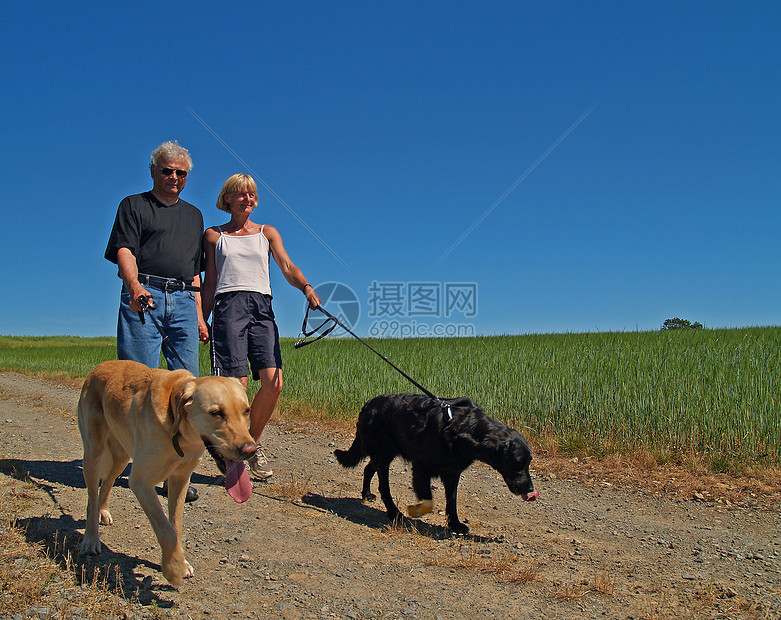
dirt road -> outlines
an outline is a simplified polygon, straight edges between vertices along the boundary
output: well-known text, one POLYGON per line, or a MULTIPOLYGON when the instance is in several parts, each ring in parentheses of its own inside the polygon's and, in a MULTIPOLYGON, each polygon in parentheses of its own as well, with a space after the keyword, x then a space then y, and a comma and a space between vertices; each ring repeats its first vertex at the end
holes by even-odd
MULTIPOLYGON (((177 590, 168 586, 159 570, 159 551, 151 528, 122 477, 112 495, 113 526, 102 527, 103 555, 83 560, 86 567, 117 565, 126 597, 135 594, 144 605, 141 616, 167 610, 175 618, 668 618, 781 618, 781 517, 775 488, 768 495, 746 490, 727 478, 715 479, 714 487, 683 497, 662 471, 655 480, 631 481, 619 471, 610 476, 596 475, 591 465, 536 457, 532 467, 535 485, 542 495, 536 503, 525 503, 509 493, 498 474, 480 463, 465 472, 459 492, 459 514, 469 522, 469 536, 449 537, 443 513, 437 511, 403 528, 390 528, 380 505, 363 505, 360 500, 361 470, 343 470, 331 455, 334 448, 349 446, 350 430, 318 428, 283 416, 268 428, 263 440, 276 474, 269 483, 257 483, 251 500, 236 505, 220 485, 217 467, 205 457, 192 478, 201 498, 185 508, 185 548, 196 575, 177 590)), ((54 549, 56 537, 75 553, 84 526, 86 495, 81 470, 81 446, 75 415, 77 388, 0 372, 0 420, 3 442, 0 452, 0 485, 5 489, 20 483, 11 473, 28 472, 35 484, 30 503, 18 517, 31 539, 54 549)), ((409 471, 397 460, 390 479, 400 507, 413 501, 409 471)), ((437 508, 444 508, 443 490, 438 486, 433 494, 437 508)))

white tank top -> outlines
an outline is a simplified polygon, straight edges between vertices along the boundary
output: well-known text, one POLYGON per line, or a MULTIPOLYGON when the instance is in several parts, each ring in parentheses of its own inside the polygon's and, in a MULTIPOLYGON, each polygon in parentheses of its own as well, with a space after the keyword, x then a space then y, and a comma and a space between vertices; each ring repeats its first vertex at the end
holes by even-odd
POLYGON ((218 274, 215 294, 237 291, 253 291, 265 294, 271 295, 271 291, 269 275, 269 265, 270 247, 267 239, 263 233, 263 226, 259 233, 251 235, 232 236, 223 233, 219 227, 215 228, 220 232, 220 236, 215 245, 215 260, 218 274))

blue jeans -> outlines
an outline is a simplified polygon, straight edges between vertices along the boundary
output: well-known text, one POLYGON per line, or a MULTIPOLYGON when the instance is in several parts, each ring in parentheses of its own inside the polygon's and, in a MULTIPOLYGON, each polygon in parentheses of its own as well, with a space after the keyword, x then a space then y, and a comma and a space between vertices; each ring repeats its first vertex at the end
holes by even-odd
POLYGON ((161 348, 169 369, 175 370, 183 367, 170 347, 172 346, 185 363, 185 368, 195 375, 199 377, 198 324, 194 293, 189 291, 167 291, 151 286, 146 286, 152 295, 156 307, 145 313, 145 324, 141 323, 138 313, 130 310, 129 303, 130 297, 123 289, 120 302, 117 335, 118 360, 133 360, 154 368, 159 368, 161 348), (161 335, 150 316, 151 313, 165 332, 168 342, 164 343, 161 335))

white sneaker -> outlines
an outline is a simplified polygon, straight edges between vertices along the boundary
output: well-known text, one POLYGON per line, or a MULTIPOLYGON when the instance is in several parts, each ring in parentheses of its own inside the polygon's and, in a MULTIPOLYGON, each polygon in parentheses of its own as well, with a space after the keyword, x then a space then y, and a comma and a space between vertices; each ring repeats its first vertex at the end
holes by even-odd
POLYGON ((273 471, 269 464, 267 459, 260 445, 259 445, 254 455, 247 460, 246 463, 249 470, 255 478, 262 480, 268 479, 273 475, 273 471))

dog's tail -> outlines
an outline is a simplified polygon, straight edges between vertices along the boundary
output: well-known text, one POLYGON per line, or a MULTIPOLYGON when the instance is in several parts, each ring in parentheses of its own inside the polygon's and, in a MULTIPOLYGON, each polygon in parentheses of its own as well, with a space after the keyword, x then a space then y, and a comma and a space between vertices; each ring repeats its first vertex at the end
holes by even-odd
POLYGON ((338 462, 344 467, 351 468, 355 467, 363 460, 367 457, 367 455, 364 450, 360 436, 357 432, 355 438, 351 446, 348 450, 335 450, 334 454, 338 462))

